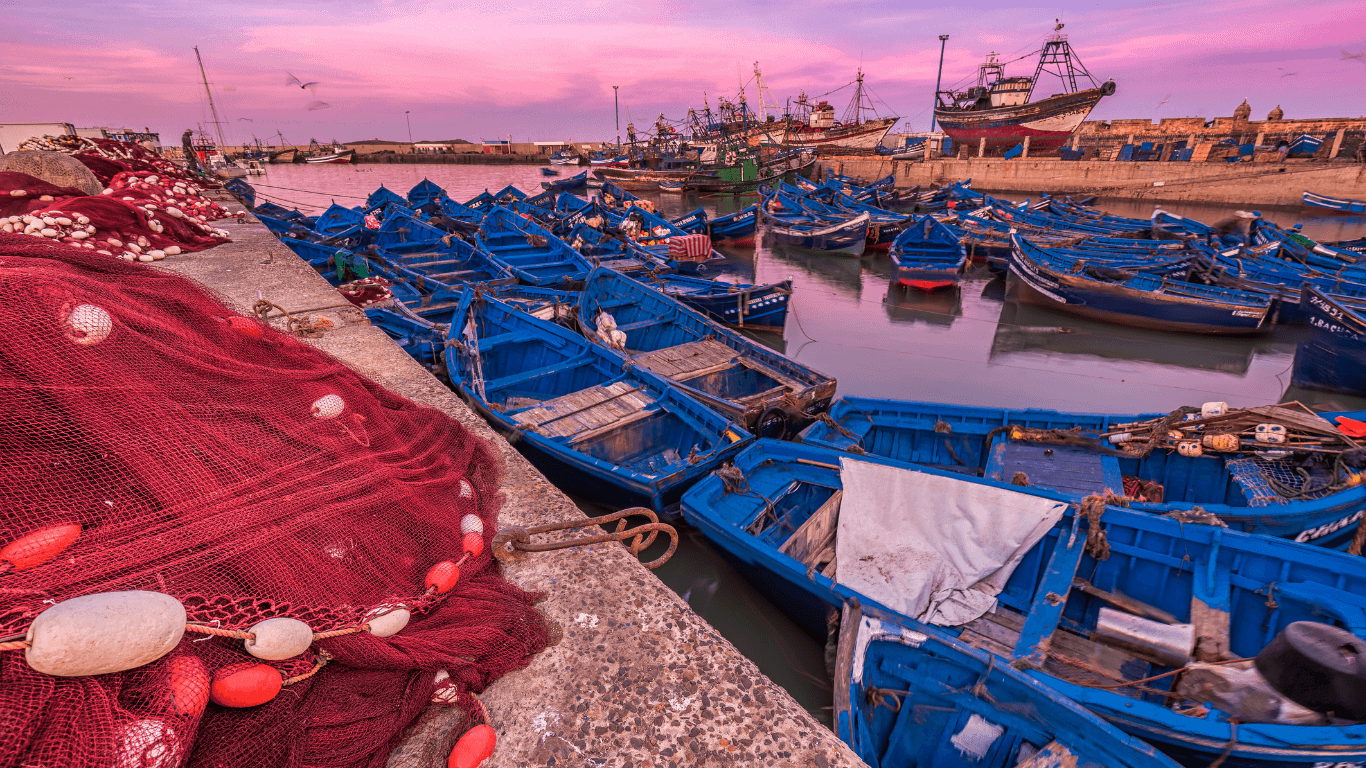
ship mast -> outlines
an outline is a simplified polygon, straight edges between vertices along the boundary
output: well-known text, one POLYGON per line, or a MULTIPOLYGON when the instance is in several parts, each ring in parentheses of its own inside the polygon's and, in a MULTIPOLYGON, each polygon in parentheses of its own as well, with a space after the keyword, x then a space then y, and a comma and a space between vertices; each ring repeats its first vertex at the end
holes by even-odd
POLYGON ((201 73, 202 83, 204 87, 218 137, 218 143, 221 151, 226 151, 226 143, 222 131, 222 124, 218 116, 204 68, 198 47, 194 46, 196 57, 201 73))

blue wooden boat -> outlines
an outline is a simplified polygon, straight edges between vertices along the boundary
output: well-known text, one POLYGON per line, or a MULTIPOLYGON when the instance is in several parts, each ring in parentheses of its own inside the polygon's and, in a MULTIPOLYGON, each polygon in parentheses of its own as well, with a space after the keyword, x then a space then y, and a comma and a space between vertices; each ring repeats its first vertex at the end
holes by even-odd
POLYGON ((1021 288, 1020 298, 1025 301, 1055 308, 1085 317, 1158 330, 1227 334, 1247 334, 1268 331, 1272 300, 1271 295, 1184 282, 1106 267, 1089 267, 1075 258, 1057 256, 1013 234, 1009 273, 1021 288))
POLYGON ((410 205, 407 199, 388 189, 383 184, 368 196, 364 207, 368 210, 373 209, 388 204, 396 204, 403 207, 407 207, 410 205))
POLYGON ((486 189, 484 191, 462 204, 464 208, 471 210, 482 212, 486 212, 499 204, 497 198, 486 189))
POLYGON ((715 322, 749 330, 781 332, 784 327, 792 289, 792 281, 761 285, 727 283, 683 275, 658 273, 647 279, 651 287, 699 312, 715 322))
POLYGON ((425 177, 424 179, 412 188, 407 195, 407 201, 412 207, 417 208, 437 202, 446 197, 445 190, 425 177))
POLYGON ((692 212, 683 216, 677 218, 671 219, 671 223, 676 227, 682 231, 689 234, 700 234, 707 233, 708 229, 708 216, 704 208, 699 207, 692 212))
POLYGON ((498 204, 503 205, 516 200, 525 200, 529 195, 512 184, 509 184, 496 193, 493 193, 493 198, 498 204))
POLYGON ((408 280, 420 291, 426 293, 440 288, 457 289, 467 285, 495 286, 516 284, 517 278, 507 266, 495 260, 486 252, 456 238, 434 244, 419 243, 379 249, 376 254, 378 258, 408 280))
POLYGON ((570 177, 541 183, 542 188, 546 190, 558 193, 563 192, 572 192, 578 190, 586 189, 588 181, 588 172, 584 171, 570 177))
POLYGON ((1314 330, 1314 337, 1298 344, 1292 368, 1292 383, 1306 388, 1366 397, 1366 292, 1355 297, 1328 292, 1305 284, 1300 304, 1306 316, 1306 321, 1314 330))
POLYGON ((1305 191, 1302 198, 1305 206, 1318 209, 1329 210, 1341 213, 1348 213, 1359 214, 1366 213, 1366 201, 1332 197, 1305 191))
POLYGON ((572 284, 582 280, 593 267, 586 258, 548 230, 502 207, 495 207, 486 216, 476 237, 476 245, 509 269, 522 281, 531 285, 547 287, 572 284))
POLYGON ((895 279, 902 285, 928 292, 956 285, 967 263, 967 254, 957 236, 932 217, 927 215, 916 218, 912 225, 902 231, 892 245, 890 256, 893 263, 895 279))
POLYGON ((360 233, 364 229, 363 220, 364 214, 358 209, 344 207, 334 203, 315 219, 312 230, 323 238, 329 238, 335 241, 353 237, 360 233))
MULTIPOLYGON (((1161 447, 1142 458, 1120 455, 1097 448, 1057 445, 1011 437, 1012 429, 1070 431, 1082 442, 1119 430, 1121 425, 1152 419, 1162 415, 1113 415, 1061 412, 1038 409, 1007 409, 844 396, 833 403, 827 420, 814 424, 801 434, 802 442, 999 480, 1011 480, 1017 472, 1025 472, 1031 489, 1067 494, 1072 498, 1156 483, 1162 490, 1162 501, 1132 501, 1130 507, 1160 515, 1185 513, 1199 506, 1234 529, 1342 549, 1347 546, 1366 503, 1366 489, 1358 485, 1310 492, 1302 498, 1286 497, 1274 490, 1268 478, 1294 489, 1306 487, 1289 460, 1209 452, 1190 458, 1161 447)), ((1310 488, 1325 486, 1325 472, 1314 472, 1310 488)), ((1277 421, 1279 408, 1266 407, 1267 422, 1277 421)))
POLYGON ((831 223, 809 217, 787 217, 775 215, 763 209, 768 234, 774 243, 809 249, 860 256, 864 252, 871 215, 863 213, 841 222, 831 223))
POLYGON ((551 177, 555 177, 560 175, 558 170, 548 167, 544 167, 540 169, 541 176, 551 177))
POLYGON ((681 194, 684 190, 684 185, 678 181, 664 179, 656 182, 657 189, 662 192, 681 194))
POLYGON ((960 766, 964 768, 1015 768, 1019 766, 1076 766, 1080 768, 1176 768, 1176 764, 1144 741, 1126 734, 1040 682, 996 660, 991 654, 927 629, 919 622, 849 599, 842 608, 834 678, 834 723, 836 732, 870 768, 901 768, 905 766, 960 766))
POLYGON ((746 246, 753 245, 759 219, 759 208, 757 204, 752 204, 740 210, 716 217, 710 221, 710 233, 714 242, 732 246, 746 246))
MULTIPOLYGON (((1195 668, 1148 645, 1123 643, 1099 628, 1102 610, 1123 618, 1132 612, 1189 639, 1184 652, 1200 660, 1254 657, 1292 622, 1329 623, 1366 637, 1366 560, 1281 540, 1113 507, 1098 508, 1098 522, 1069 505, 1061 519, 1025 553, 986 613, 960 626, 923 626, 925 635, 952 637, 995 656, 995 664, 1017 668, 1128 733, 1152 744, 1183 765, 1202 768, 1215 764, 1245 768, 1308 768, 1366 761, 1366 725, 1309 714, 1304 725, 1237 720, 1213 701, 1187 699, 1202 694, 1173 684, 1173 672, 1195 668)), ((893 609, 840 582, 845 554, 832 561, 845 525, 856 525, 862 511, 834 495, 843 492, 842 462, 862 462, 923 478, 916 482, 951 489, 970 480, 950 472, 900 465, 878 457, 853 457, 810 446, 761 439, 735 457, 734 470, 702 480, 683 496, 682 513, 731 559, 743 574, 816 637, 826 638, 827 616, 853 597, 866 607, 893 609), (810 536, 832 528, 816 547, 810 536)), ((927 498, 922 514, 939 516, 946 510, 927 498)), ((1017 488, 997 481, 981 480, 1003 494, 1017 488)))
POLYGON ((519 447, 561 489, 621 506, 644 505, 664 514, 687 487, 732 456, 753 438, 745 430, 683 393, 655 374, 634 366, 624 366, 621 357, 560 326, 534 318, 497 299, 466 290, 452 321, 445 362, 452 383, 493 426, 513 438, 519 447))
POLYGON ((578 306, 578 321, 587 338, 622 355, 630 364, 658 374, 758 436, 779 437, 798 429, 828 409, 837 381, 717 324, 650 287, 605 268, 597 268, 586 278, 578 306))

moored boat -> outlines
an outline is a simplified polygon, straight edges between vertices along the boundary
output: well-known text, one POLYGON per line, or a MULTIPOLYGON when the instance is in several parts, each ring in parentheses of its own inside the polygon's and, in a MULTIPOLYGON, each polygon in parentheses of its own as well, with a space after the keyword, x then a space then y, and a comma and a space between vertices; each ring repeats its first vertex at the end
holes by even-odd
POLYGON ((445 358, 452 383, 494 427, 509 435, 560 488, 621 506, 644 505, 664 514, 690 485, 739 450, 751 437, 746 431, 645 369, 625 365, 619 356, 558 325, 542 321, 486 295, 466 290, 453 318, 445 358))
MULTIPOLYGON (((1366 626, 1360 593, 1366 589, 1366 560, 1288 542, 1114 507, 1036 506, 1006 483, 968 480, 952 473, 909 467, 875 457, 855 457, 795 444, 760 439, 735 458, 733 470, 704 479, 683 496, 683 512, 754 584, 816 637, 827 637, 827 618, 849 599, 919 621, 926 635, 948 636, 992 654, 996 664, 1014 667, 1190 768, 1221 764, 1246 768, 1301 767, 1366 760, 1366 726, 1346 707, 1307 709, 1268 682, 1294 676, 1293 660, 1256 657, 1289 634, 1331 637, 1349 658, 1366 652, 1366 626)), ((1335 666, 1343 691, 1360 691, 1351 663, 1335 666)))
POLYGON ((902 285, 928 292, 956 285, 967 263, 967 255, 957 237, 932 217, 927 215, 917 219, 898 235, 891 248, 895 279, 902 285))
POLYGON ((792 280, 765 285, 735 284, 682 275, 657 273, 648 279, 650 286, 675 299, 716 322, 746 330, 779 332, 783 330, 792 292, 792 280))
POLYGON ((834 674, 834 726, 837 734, 872 768, 897 768, 909 766, 970 765, 976 768, 1071 766, 1078 768, 1176 768, 1176 764, 1148 744, 1119 730, 1038 681, 996 660, 991 654, 935 632, 906 617, 849 599, 842 608, 834 674), (913 708, 917 717, 903 717, 902 708, 913 708))
POLYGON ((1359 214, 1366 213, 1366 200, 1358 200, 1343 198, 1338 198, 1305 191, 1302 198, 1305 206, 1319 209, 1330 210, 1342 213, 1350 213, 1359 214))
POLYGON ((776 243, 810 249, 861 256, 865 250, 868 230, 871 216, 865 212, 839 222, 831 222, 810 217, 803 219, 775 216, 764 212, 768 234, 776 243))
POLYGON ((797 430, 828 409, 837 381, 741 335, 721 327, 651 287, 602 267, 587 276, 579 302, 578 321, 591 341, 620 353, 631 366, 648 370, 672 381, 686 392, 757 435, 779 437, 797 430))
POLYGON ((1305 285, 1300 303, 1306 321, 1314 330, 1314 337, 1298 343, 1292 368, 1292 383, 1307 388, 1366 397, 1366 296, 1347 296, 1305 285))
POLYGON ((941 130, 959 144, 974 152, 983 147, 989 150, 1006 150, 1029 139, 1031 150, 1050 151, 1062 147, 1099 101, 1115 92, 1114 81, 1097 84, 1074 54, 1065 36, 1055 30, 1039 53, 1039 60, 1033 77, 1006 77, 1003 64, 992 53, 980 67, 976 85, 961 92, 939 91, 934 114, 941 130), (1030 100, 1042 75, 1057 75, 1066 92, 1035 101, 1030 100), (1080 76, 1090 80, 1095 87, 1078 91, 1077 81, 1080 76))

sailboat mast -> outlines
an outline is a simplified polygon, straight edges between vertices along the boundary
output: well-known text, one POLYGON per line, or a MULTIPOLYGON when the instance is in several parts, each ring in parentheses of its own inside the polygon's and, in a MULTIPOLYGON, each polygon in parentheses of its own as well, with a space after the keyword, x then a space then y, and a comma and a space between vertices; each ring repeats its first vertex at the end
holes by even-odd
POLYGON ((226 145, 222 132, 222 124, 216 111, 216 107, 214 103, 198 48, 194 46, 196 57, 201 73, 202 83, 204 87, 216 129, 219 147, 224 149, 219 151, 225 151, 226 145))

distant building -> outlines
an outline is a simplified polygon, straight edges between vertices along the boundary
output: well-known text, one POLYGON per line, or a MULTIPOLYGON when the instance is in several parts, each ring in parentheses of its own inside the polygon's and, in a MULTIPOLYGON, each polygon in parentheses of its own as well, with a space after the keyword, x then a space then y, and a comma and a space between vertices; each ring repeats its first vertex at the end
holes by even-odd
POLYGON ((17 151, 22 143, 30 139, 45 136, 78 135, 77 130, 72 124, 63 122, 55 123, 0 123, 0 153, 17 151))

